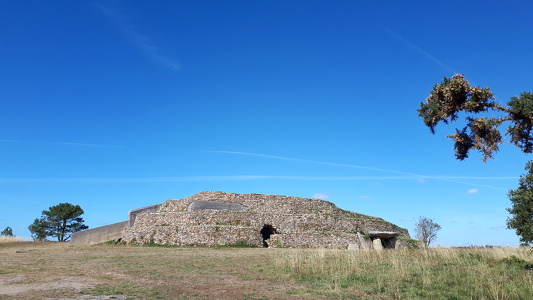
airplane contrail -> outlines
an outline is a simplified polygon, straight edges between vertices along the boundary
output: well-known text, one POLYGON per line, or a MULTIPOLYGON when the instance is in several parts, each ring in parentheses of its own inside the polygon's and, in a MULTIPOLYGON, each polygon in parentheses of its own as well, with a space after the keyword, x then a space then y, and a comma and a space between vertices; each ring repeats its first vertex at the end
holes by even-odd
MULTIPOLYGON (((266 179, 283 180, 312 181, 345 181, 368 180, 409 180, 419 178, 410 176, 303 176, 281 175, 227 175, 225 176, 189 176, 167 177, 111 177, 107 178, 89 177, 86 178, 82 177, 66 178, 68 177, 56 178, 0 178, 0 183, 147 183, 170 182, 210 181, 235 181, 258 180, 268 180, 266 179)), ((444 177, 432 177, 433 179, 444 180, 449 178, 460 179, 517 179, 513 177, 444 177)))
POLYGON ((190 182, 194 181, 199 182, 261 180, 285 180, 308 181, 346 181, 369 180, 395 180, 430 179, 439 180, 449 182, 498 189, 507 190, 506 188, 460 181, 458 181, 463 179, 482 180, 515 180, 519 177, 494 177, 472 176, 443 176, 425 175, 407 172, 363 166, 320 161, 253 153, 232 151, 207 151, 207 152, 250 156, 281 160, 348 168, 355 168, 397 174, 397 176, 315 176, 281 175, 236 175, 214 176, 188 176, 166 177, 127 177, 105 178, 0 178, 0 184, 27 183, 134 183, 182 182, 190 182))
POLYGON ((448 71, 454 74, 457 73, 454 69, 434 56, 429 53, 418 46, 407 40, 386 26, 380 23, 377 23, 386 30, 389 34, 408 46, 424 56, 442 67, 448 71))
MULTIPOLYGON (((453 176, 441 176, 425 175, 413 173, 394 170, 371 167, 355 165, 337 163, 321 161, 309 160, 280 156, 234 151, 208 151, 208 152, 240 155, 253 156, 274 159, 316 164, 333 166, 349 168, 353 168, 370 170, 391 173, 406 175, 417 178, 432 179, 456 183, 486 187, 491 188, 508 190, 505 188, 481 184, 477 184, 461 181, 455 179, 515 179, 519 177, 475 177, 453 176)), ((401 179, 396 176, 388 179, 401 179)))
POLYGON ((175 59, 162 53, 163 48, 155 44, 152 37, 143 33, 137 29, 129 19, 128 17, 107 6, 100 4, 101 11, 112 21, 117 24, 118 27, 130 41, 135 46, 150 59, 163 67, 175 70, 180 70, 180 63, 175 59))

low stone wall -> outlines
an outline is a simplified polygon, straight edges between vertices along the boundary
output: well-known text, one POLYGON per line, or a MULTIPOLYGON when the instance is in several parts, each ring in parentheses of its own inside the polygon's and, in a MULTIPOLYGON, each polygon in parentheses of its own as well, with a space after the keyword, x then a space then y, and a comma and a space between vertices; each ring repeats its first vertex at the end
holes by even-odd
POLYGON ((129 227, 129 221, 121 222, 86 230, 73 233, 71 236, 71 244, 76 245, 92 245, 106 242, 116 240, 122 239, 124 234, 125 229, 129 227))

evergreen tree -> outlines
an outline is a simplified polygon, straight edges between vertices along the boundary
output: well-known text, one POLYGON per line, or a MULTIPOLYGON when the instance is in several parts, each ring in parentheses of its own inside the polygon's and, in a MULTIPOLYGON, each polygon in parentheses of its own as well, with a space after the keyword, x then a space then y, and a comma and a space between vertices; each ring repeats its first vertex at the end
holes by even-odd
POLYGON ((9 236, 14 237, 13 233, 12 228, 8 226, 8 227, 5 228, 0 234, 0 236, 9 236))
POLYGON ((32 235, 35 240, 43 240, 48 236, 56 237, 58 241, 62 242, 70 239, 71 233, 87 229, 89 227, 84 224, 84 220, 80 217, 84 212, 82 208, 78 205, 73 205, 69 203, 62 203, 51 207, 47 210, 43 211, 40 219, 35 219, 33 223, 28 227, 32 235))
POLYGON ((46 231, 47 225, 45 220, 41 217, 42 218, 36 218, 32 224, 28 226, 28 228, 31 233, 31 237, 32 237, 34 241, 46 241, 47 235, 46 231))
POLYGON ((516 234, 520 237, 520 241, 525 244, 533 245, 533 161, 529 161, 526 165, 527 174, 523 174, 520 178, 518 188, 509 191, 508 196, 512 203, 512 208, 507 209, 511 216, 507 221, 507 228, 516 230, 516 234))

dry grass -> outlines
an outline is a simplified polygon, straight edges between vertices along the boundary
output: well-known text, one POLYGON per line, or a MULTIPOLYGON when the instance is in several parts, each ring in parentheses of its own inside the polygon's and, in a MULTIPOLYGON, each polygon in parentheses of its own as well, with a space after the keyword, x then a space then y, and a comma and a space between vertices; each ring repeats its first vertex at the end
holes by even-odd
POLYGON ((385 251, 380 252, 368 251, 299 250, 278 259, 276 264, 286 267, 288 272, 300 283, 320 289, 330 291, 339 298, 346 298, 350 290, 356 290, 358 294, 373 295, 378 298, 393 299, 533 299, 533 251, 527 248, 496 248, 487 249, 444 249, 385 251))
POLYGON ((32 241, 32 239, 27 237, 22 237, 4 236, 0 236, 0 244, 11 243, 24 242, 28 242, 32 241))
MULTIPOLYGON (((302 296, 292 297, 305 287, 295 284, 292 280, 284 281, 290 276, 276 273, 276 267, 273 262, 276 255, 274 249, 252 248, 243 249, 233 248, 190 248, 136 247, 108 245, 85 247, 73 247, 66 243, 12 243, 0 244, 0 299, 32 299, 55 298, 86 299, 87 295, 101 295, 126 296, 131 299, 307 299, 302 296)), ((319 296, 314 299, 325 299, 319 296)))
POLYGON ((137 247, 108 245, 85 247, 73 247, 66 243, 19 243, 0 243, 0 299, 104 299, 104 295, 118 299, 529 299, 533 292, 533 272, 523 267, 533 263, 532 251, 527 249, 496 248, 492 249, 442 249, 399 251, 348 251, 325 249, 193 248, 137 247))
POLYGON ((19 242, 21 240, 17 237, 7 236, 0 236, 0 244, 9 243, 19 242))

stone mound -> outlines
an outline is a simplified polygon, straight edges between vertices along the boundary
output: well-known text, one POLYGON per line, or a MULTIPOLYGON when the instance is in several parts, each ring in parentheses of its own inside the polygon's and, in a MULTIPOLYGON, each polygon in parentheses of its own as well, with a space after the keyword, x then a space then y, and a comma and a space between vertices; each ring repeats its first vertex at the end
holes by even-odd
MULTIPOLYGON (((382 219, 340 209, 330 202, 323 200, 275 195, 253 194, 239 194, 219 192, 202 192, 186 198, 175 200, 168 200, 162 204, 142 209, 131 211, 129 225, 125 229, 122 240, 130 243, 193 246, 208 246, 242 244, 261 247, 319 247, 338 248, 357 247, 362 244, 356 232, 365 234, 372 231, 389 232, 395 236, 409 237, 408 231, 382 219)), ((397 243, 391 247, 398 247, 397 243)))

